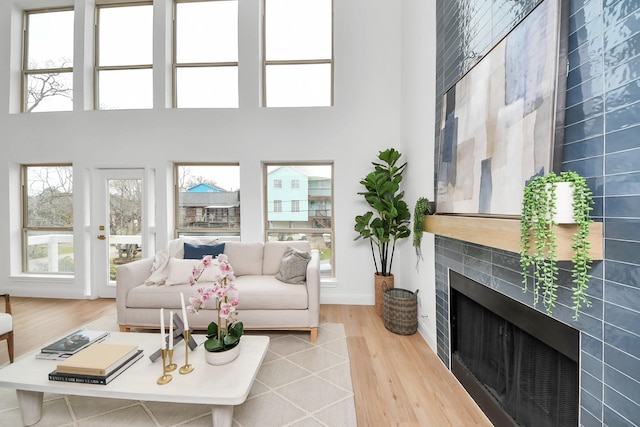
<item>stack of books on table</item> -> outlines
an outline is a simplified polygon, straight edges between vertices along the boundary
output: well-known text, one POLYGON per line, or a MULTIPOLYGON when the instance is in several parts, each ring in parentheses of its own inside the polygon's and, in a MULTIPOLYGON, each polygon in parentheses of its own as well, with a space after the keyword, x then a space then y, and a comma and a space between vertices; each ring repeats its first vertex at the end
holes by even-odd
POLYGON ((109 336, 109 332, 105 331, 79 330, 71 334, 42 348, 40 353, 36 354, 36 359, 60 360, 68 358, 85 348, 93 344, 103 341, 109 336))
POLYGON ((109 343, 98 343, 86 348, 65 360, 58 363, 57 369, 49 373, 49 380, 93 384, 101 384, 106 385, 142 357, 143 350, 139 350, 137 345, 111 344, 109 343))

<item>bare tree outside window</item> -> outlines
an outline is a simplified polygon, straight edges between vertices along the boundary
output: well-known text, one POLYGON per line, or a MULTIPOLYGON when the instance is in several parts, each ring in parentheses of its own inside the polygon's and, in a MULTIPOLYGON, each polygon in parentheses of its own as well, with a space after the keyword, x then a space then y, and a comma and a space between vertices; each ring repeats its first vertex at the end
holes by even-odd
POLYGON ((23 76, 23 111, 28 112, 55 111, 72 111, 73 105, 73 10, 67 9, 60 10, 32 11, 26 12, 25 29, 23 76))
POLYGON ((30 273, 70 273, 74 272, 73 217, 73 171, 71 165, 39 165, 37 166, 23 166, 24 186, 23 195, 24 271, 30 273))
POLYGON ((114 235, 137 235, 141 234, 142 211, 141 212, 142 188, 142 184, 140 180, 129 179, 109 180, 110 204, 110 232, 114 235))
MULTIPOLYGON (((73 99, 72 76, 72 72, 64 71, 57 72, 37 73, 26 73, 27 82, 26 87, 26 112, 45 111, 60 111, 60 109, 66 110, 69 105, 72 107, 73 99)), ((35 65, 29 69, 38 68, 35 65)))

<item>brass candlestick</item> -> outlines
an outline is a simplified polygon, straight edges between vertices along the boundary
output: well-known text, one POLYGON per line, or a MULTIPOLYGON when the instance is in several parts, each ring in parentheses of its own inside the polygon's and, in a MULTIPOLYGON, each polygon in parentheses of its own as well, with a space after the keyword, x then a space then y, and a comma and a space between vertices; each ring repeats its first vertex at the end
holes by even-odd
POLYGON ((162 356, 162 363, 163 375, 157 380, 157 384, 162 385, 169 383, 172 379, 172 376, 169 374, 167 374, 167 370, 166 361, 168 350, 164 349, 161 350, 162 356))
POLYGON ((182 366, 179 371, 182 374, 187 374, 193 371, 194 370, 194 366, 188 363, 188 359, 189 347, 188 345, 189 341, 189 330, 185 330, 184 332, 185 350, 185 365, 182 366))
POLYGON ((172 359, 174 350, 173 349, 169 349, 168 352, 169 363, 167 364, 166 369, 168 372, 172 372, 176 370, 177 368, 177 364, 173 363, 172 359))

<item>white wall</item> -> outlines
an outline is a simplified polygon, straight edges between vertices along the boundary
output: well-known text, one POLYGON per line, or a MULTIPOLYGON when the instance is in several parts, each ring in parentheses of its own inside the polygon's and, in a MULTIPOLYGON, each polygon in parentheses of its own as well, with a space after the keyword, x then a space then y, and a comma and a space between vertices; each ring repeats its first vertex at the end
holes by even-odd
MULTIPOLYGON (((367 174, 379 151, 392 146, 401 150, 410 164, 406 184, 409 204, 432 188, 433 115, 431 111, 433 85, 428 69, 435 55, 422 45, 435 31, 435 24, 426 30, 416 13, 435 15, 433 2, 385 0, 334 0, 335 106, 330 108, 268 109, 258 107, 258 0, 240 0, 245 16, 241 22, 241 45, 254 54, 240 56, 241 107, 237 109, 176 110, 164 108, 168 88, 162 82, 154 84, 155 105, 153 110, 117 111, 93 111, 87 108, 90 73, 75 79, 77 100, 74 112, 18 114, 16 87, 19 77, 20 39, 20 12, 15 3, 24 5, 24 0, 0 3, 0 143, 3 153, 0 166, 0 241, 5 242, 0 268, 4 275, 0 283, 0 291, 9 291, 15 295, 61 296, 83 298, 91 286, 91 265, 78 259, 86 259, 92 248, 95 223, 91 225, 91 173, 98 167, 145 167, 157 177, 155 196, 158 247, 165 245, 172 229, 171 162, 214 161, 239 162, 241 167, 242 213, 242 240, 263 240, 261 161, 334 161, 336 283, 322 289, 322 303, 373 304, 373 269, 368 243, 354 240, 353 219, 367 208, 356 194, 360 189, 359 180, 367 174), (20 274, 20 219, 18 173, 20 163, 73 162, 76 178, 76 265, 80 266, 75 278, 53 281, 20 274)), ((411 289, 428 280, 427 258, 417 276, 412 246, 408 238, 399 249, 398 275, 411 289)), ((75 54, 86 66, 91 36, 85 17, 77 17, 76 28, 86 33, 86 43, 78 43, 84 50, 75 54)), ((154 59, 170 57, 165 50, 166 35, 160 34, 156 39, 154 59)), ((154 71, 156 79, 168 76, 164 66, 154 71)), ((38 0, 29 0, 29 8, 36 4, 38 0)), ((77 6, 90 1, 76 0, 77 6)))
MULTIPOLYGON (((433 174, 435 101, 436 11, 436 0, 403 0, 402 65, 402 139, 405 159, 408 163, 405 179, 407 183, 405 198, 410 207, 412 219, 416 201, 420 197, 427 197, 430 201, 434 200, 433 174)), ((421 250, 424 259, 418 263, 413 243, 413 234, 401 248, 398 258, 399 262, 394 270, 398 277, 394 286, 418 292, 419 331, 432 348, 436 350, 434 235, 423 232, 421 250)))

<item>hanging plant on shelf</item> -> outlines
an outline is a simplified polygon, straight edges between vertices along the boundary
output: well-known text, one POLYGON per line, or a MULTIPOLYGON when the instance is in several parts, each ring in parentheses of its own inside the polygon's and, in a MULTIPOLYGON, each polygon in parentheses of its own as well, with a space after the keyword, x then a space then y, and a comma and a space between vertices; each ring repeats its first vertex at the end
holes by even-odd
POLYGON ((417 258, 416 265, 416 270, 419 271, 419 263, 423 258, 421 249, 421 245, 424 228, 424 216, 432 213, 429 199, 425 197, 420 197, 417 201, 414 210, 413 242, 413 245, 415 249, 417 258))
POLYGON ((592 260, 590 255, 589 226, 593 221, 590 216, 593 202, 592 194, 583 177, 569 170, 558 175, 553 173, 543 176, 536 176, 525 185, 521 218, 520 252, 524 291, 527 292, 527 272, 532 266, 534 283, 534 306, 542 299, 542 304, 550 316, 557 297, 558 262, 556 237, 554 227, 558 223, 555 216, 558 212, 556 188, 559 183, 569 183, 573 191, 572 209, 573 213, 572 217, 577 229, 573 237, 572 246, 573 251, 572 262, 573 319, 578 320, 579 311, 583 306, 590 307, 591 303, 586 293, 590 277, 589 271, 592 260))

